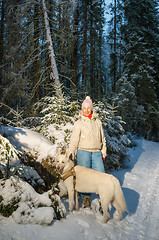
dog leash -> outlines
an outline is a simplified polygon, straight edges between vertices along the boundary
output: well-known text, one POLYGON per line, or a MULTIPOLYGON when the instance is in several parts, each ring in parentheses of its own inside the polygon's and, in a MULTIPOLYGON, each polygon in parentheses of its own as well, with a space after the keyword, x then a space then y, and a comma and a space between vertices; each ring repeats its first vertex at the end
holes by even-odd
POLYGON ((63 181, 65 181, 68 177, 73 176, 73 183, 74 197, 75 203, 77 201, 76 196, 77 192, 75 188, 76 186, 76 173, 74 167, 72 167, 62 178, 63 181))
POLYGON ((64 182, 68 177, 73 176, 75 178, 74 181, 76 178, 76 174, 74 168, 73 166, 65 175, 61 177, 64 182))
POLYGON ((74 167, 72 167, 62 178, 63 181, 65 181, 68 177, 73 176, 73 186, 75 192, 76 180, 76 175, 74 167))

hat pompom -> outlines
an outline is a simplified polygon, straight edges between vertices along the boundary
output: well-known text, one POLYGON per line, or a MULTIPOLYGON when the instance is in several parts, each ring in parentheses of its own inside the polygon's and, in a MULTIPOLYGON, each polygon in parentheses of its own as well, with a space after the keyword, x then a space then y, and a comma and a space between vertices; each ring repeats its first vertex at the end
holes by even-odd
POLYGON ((86 96, 87 101, 88 100, 90 100, 92 99, 88 96, 86 96))

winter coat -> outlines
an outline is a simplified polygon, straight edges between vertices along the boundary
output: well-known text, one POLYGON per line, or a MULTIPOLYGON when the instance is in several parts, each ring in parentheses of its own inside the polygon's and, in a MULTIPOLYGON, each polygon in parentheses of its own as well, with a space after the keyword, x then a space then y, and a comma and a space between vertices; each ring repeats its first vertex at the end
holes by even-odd
POLYGON ((82 112, 81 112, 78 120, 75 122, 70 140, 69 147, 69 152, 70 156, 72 153, 72 159, 74 159, 76 149, 77 150, 78 149, 92 152, 96 152, 101 151, 104 158, 106 157, 106 141, 104 135, 103 126, 102 128, 102 123, 97 116, 96 113, 93 112, 92 117, 90 120, 89 118, 83 116, 82 112))

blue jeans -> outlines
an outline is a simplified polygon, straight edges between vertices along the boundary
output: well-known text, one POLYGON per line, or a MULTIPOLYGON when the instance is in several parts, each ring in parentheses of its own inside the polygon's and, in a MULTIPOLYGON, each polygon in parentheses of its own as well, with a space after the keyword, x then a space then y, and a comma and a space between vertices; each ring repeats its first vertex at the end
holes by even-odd
MULTIPOLYGON (((99 152, 91 152, 83 150, 77 150, 77 154, 76 157, 77 161, 77 165, 83 166, 87 168, 90 168, 103 173, 105 172, 102 158, 102 154, 99 150, 99 152)), ((83 197, 91 195, 87 193, 85 194, 86 193, 81 193, 80 196, 83 197)), ((93 182, 93 179, 92 180, 93 182)))

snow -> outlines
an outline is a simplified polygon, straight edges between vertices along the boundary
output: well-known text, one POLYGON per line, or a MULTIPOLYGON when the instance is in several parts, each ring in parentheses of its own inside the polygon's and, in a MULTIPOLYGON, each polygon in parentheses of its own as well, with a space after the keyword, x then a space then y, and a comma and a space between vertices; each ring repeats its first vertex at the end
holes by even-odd
POLYGON ((51 223, 54 216, 54 212, 52 207, 50 207, 52 203, 51 200, 48 195, 49 193, 38 194, 31 186, 30 184, 21 180, 17 177, 15 177, 11 176, 10 178, 5 181, 4 180, 0 180, 1 185, 0 186, 0 192, 3 197, 3 201, 4 205, 11 204, 14 199, 14 201, 18 200, 19 201, 17 210, 13 212, 12 216, 15 222, 18 223, 23 223, 27 224, 28 223, 45 224, 49 224, 51 223), (39 206, 44 206, 42 207, 37 207, 39 206))
MULTIPOLYGON (((72 239, 80 240, 84 239, 91 240, 99 239, 104 240, 129 240, 127 239, 134 240, 150 240, 148 239, 159 240, 159 230, 158 226, 159 220, 159 164, 159 143, 147 141, 139 138, 137 147, 129 150, 130 160, 125 168, 110 173, 119 178, 127 204, 127 212, 123 214, 123 218, 119 223, 117 220, 117 215, 114 209, 110 209, 110 213, 111 217, 106 224, 101 223, 102 217, 98 207, 99 203, 96 195, 92 195, 92 209, 86 209, 80 208, 79 212, 75 211, 70 213, 68 210, 68 199, 63 199, 62 201, 66 209, 66 217, 60 220, 53 219, 54 214, 53 210, 50 206, 50 200, 47 192, 41 195, 35 192, 33 188, 28 184, 23 182, 17 178, 11 177, 10 181, 15 181, 17 186, 19 186, 18 191, 21 191, 22 200, 20 201, 19 208, 8 219, 0 215, 0 240, 37 240, 51 239, 60 240, 74 240, 72 239), (21 211, 25 211, 30 211, 27 218, 22 218, 21 211), (43 207, 34 208, 41 203, 46 206, 43 207), (30 208, 30 204, 35 205, 30 208), (18 224, 17 222, 21 222, 23 224, 18 224)), ((48 150, 53 149, 53 145, 44 138, 38 140, 37 138, 38 149, 45 150, 45 155, 48 155, 48 150)), ((32 135, 32 131, 24 130, 31 136, 27 147, 33 143, 34 143, 32 147, 35 148, 36 146, 34 137, 38 138, 38 134, 32 135)), ((11 185, 8 179, 8 193, 6 190, 6 199, 8 202, 11 194, 11 185)), ((23 133, 21 137, 17 134, 19 144, 27 145, 22 136, 27 136, 23 133)), ((15 135, 12 133, 12 139, 16 140, 15 135)), ((44 154, 41 150, 40 153, 44 154)))
POLYGON ((47 158, 47 156, 55 156, 56 154, 56 145, 55 145, 45 137, 42 135, 36 132, 26 128, 19 128, 11 127, 1 126, 0 133, 9 139, 10 142, 15 146, 16 146, 19 151, 24 151, 32 153, 34 155, 38 154, 37 156, 37 160, 40 162, 43 158, 47 158))

